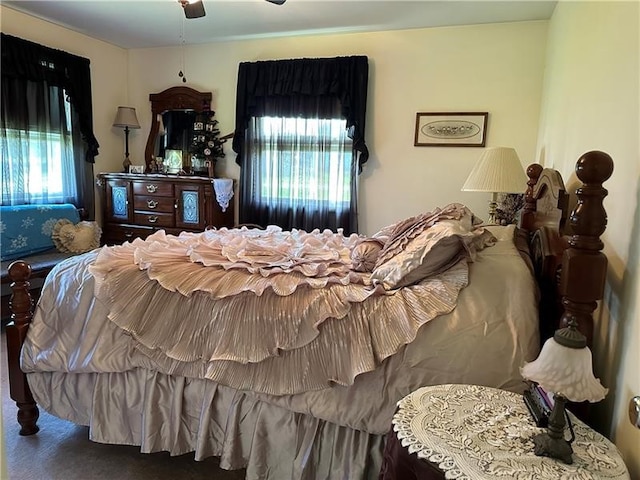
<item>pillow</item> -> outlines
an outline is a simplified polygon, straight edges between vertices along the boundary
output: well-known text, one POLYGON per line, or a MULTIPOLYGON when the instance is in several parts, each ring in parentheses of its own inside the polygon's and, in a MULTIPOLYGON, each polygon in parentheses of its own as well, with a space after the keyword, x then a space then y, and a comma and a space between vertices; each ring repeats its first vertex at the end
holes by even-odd
POLYGON ((379 255, 377 264, 378 266, 391 258, 395 255, 401 253, 409 242, 421 234, 424 230, 429 228, 438 222, 447 219, 457 220, 461 222, 461 226, 467 230, 471 230, 474 226, 480 222, 466 206, 456 203, 448 205, 441 209, 437 208, 432 212, 425 213, 405 219, 381 230, 373 236, 387 241, 379 255))
POLYGON ((100 243, 101 229, 96 222, 84 221, 74 224, 67 219, 60 219, 53 227, 51 237, 56 247, 60 252, 83 253, 99 247, 100 243))
POLYGON ((353 269, 359 272, 372 272, 376 264, 380 250, 381 251, 384 242, 376 238, 366 238, 355 246, 351 252, 351 258, 353 269))
POLYGON ((507 226, 495 225, 487 225, 483 227, 491 232, 495 236, 497 241, 514 241, 516 228, 515 224, 505 225, 507 226))
POLYGON ((441 220, 425 230, 406 244, 402 250, 381 263, 377 264, 371 276, 374 284, 380 284, 387 290, 399 288, 416 283, 428 277, 442 273, 453 266, 464 257, 473 259, 476 250, 495 243, 495 237, 488 231, 481 228, 470 231, 462 220, 441 220))

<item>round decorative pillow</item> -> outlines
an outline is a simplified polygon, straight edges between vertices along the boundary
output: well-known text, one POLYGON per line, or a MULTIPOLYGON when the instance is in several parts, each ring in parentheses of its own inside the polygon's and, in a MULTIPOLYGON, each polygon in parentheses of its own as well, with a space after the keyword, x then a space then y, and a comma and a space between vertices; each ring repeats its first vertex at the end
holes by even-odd
POLYGON ((100 246, 101 229, 96 222, 88 221, 82 221, 77 224, 73 224, 69 219, 60 219, 54 225, 52 231, 52 239, 56 247, 60 252, 83 253, 94 249, 100 246))

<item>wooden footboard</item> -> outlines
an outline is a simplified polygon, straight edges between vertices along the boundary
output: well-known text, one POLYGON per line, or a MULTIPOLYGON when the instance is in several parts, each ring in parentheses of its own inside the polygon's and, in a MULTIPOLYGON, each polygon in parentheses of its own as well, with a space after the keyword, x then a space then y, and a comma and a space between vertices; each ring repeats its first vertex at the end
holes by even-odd
POLYGON ((39 429, 37 423, 39 412, 27 382, 26 376, 20 368, 20 352, 28 331, 33 313, 33 302, 29 290, 29 279, 31 275, 31 267, 23 261, 19 260, 12 263, 9 268, 9 274, 12 281, 11 286, 12 292, 9 302, 9 306, 11 313, 11 321, 6 328, 8 367, 10 391, 10 397, 15 401, 18 408, 17 419, 21 427, 19 435, 31 435, 37 433, 39 429))

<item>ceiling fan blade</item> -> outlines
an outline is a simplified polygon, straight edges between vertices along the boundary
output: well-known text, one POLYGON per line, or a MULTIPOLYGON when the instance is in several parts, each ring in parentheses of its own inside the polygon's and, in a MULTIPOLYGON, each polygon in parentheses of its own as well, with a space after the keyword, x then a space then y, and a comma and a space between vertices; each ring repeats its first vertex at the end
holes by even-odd
POLYGON ((284 4, 286 0, 265 0, 268 1, 270 3, 272 3, 278 5, 282 5, 284 4))
POLYGON ((179 0, 184 10, 185 16, 188 19, 198 18, 202 17, 206 14, 202 0, 179 0))

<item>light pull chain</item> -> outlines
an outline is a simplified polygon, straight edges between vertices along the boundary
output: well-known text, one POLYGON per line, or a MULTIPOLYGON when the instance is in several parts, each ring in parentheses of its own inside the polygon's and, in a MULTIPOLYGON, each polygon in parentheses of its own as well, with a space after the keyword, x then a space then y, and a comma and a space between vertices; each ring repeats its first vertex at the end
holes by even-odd
POLYGON ((178 75, 182 80, 183 84, 187 82, 186 76, 184 72, 185 68, 185 58, 184 51, 185 45, 184 24, 185 20, 182 17, 181 24, 181 32, 180 36, 181 44, 181 68, 178 75))

